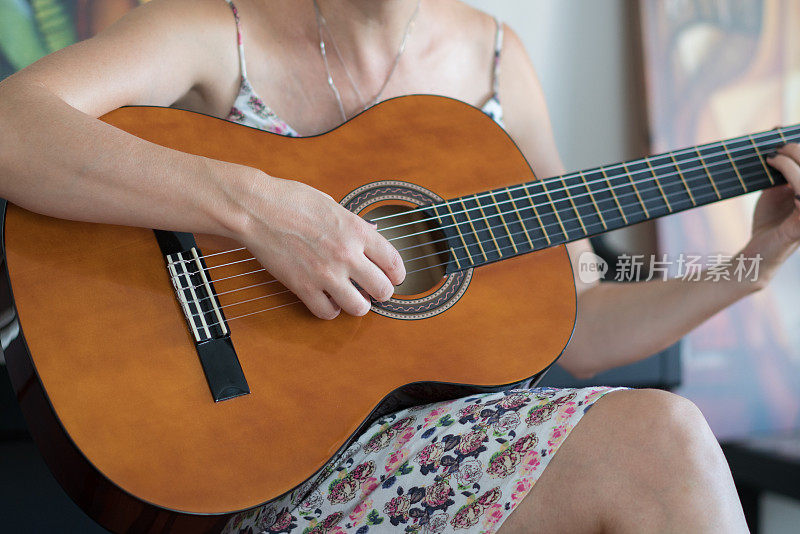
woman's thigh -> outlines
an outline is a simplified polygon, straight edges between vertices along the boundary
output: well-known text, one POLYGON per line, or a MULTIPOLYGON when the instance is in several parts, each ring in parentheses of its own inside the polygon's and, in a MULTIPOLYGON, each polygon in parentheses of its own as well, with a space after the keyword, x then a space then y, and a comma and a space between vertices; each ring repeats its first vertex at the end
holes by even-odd
POLYGON ((530 492, 500 528, 500 534, 520 532, 597 532, 609 530, 617 532, 642 532, 689 528, 693 531, 746 532, 743 516, 727 465, 716 441, 701 413, 690 401, 669 393, 653 390, 623 390, 609 393, 595 403, 566 439, 530 492))

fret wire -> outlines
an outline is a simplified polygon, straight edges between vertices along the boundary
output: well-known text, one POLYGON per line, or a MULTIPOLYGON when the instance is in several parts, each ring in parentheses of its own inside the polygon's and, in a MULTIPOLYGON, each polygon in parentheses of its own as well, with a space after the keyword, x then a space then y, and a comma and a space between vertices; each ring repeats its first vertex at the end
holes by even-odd
POLYGON ((515 253, 519 252, 518 251, 517 247, 514 240, 511 236, 511 233, 508 227, 504 217, 503 213, 498 204, 495 197, 493 192, 490 192, 490 195, 500 217, 502 223, 508 235, 515 253))
MULTIPOLYGON (((433 204, 433 212, 435 216, 439 223, 440 227, 444 227, 444 223, 439 213, 438 212, 438 208, 433 204)), ((449 248, 452 254, 456 264, 457 269, 461 269, 461 265, 457 254, 451 245, 449 248)))
POLYGON ((650 218, 648 210, 643 201, 639 191, 636 186, 629 171, 626 163, 623 163, 623 168, 628 179, 644 211, 646 218, 650 218))
POLYGON ((579 212, 576 204, 573 198, 570 194, 569 189, 563 176, 561 176, 560 179, 564 187, 564 191, 570 202, 572 206, 573 210, 577 214, 577 219, 584 233, 586 233, 586 228, 584 224, 583 220, 579 212))
POLYGON ((772 185, 775 185, 775 182, 770 171, 769 170, 758 148, 751 135, 747 135, 748 138, 753 146, 758 157, 761 163, 769 178, 772 185))
MULTIPOLYGON (((380 217, 372 220, 374 221, 396 217, 407 214, 414 211, 428 209, 428 204, 407 212, 380 217)), ((792 136, 799 135, 800 125, 791 126, 782 128, 783 131, 787 133, 792 131, 792 136)), ((718 142, 708 143, 701 146, 704 148, 711 148, 723 145, 721 141, 716 141, 718 142)), ((687 153, 694 149, 694 147, 677 150, 671 154, 678 154, 687 153)), ((747 136, 743 135, 729 140, 727 141, 739 141, 746 140, 747 136)), ((770 134, 773 131, 769 131, 753 134, 758 137, 762 137, 770 134)), ((606 167, 606 170, 620 167, 622 164, 614 164, 606 167)), ((522 184, 515 186, 509 186, 516 189, 521 188, 522 184)), ((576 176, 577 172, 566 176, 576 176)), ((659 156, 664 156, 667 154, 656 155, 659 156)))
POLYGON ((600 170, 605 179, 606 182, 609 186, 609 190, 621 214, 623 219, 626 224, 628 223, 627 217, 622 208, 610 182, 605 170, 601 165, 600 170))
MULTIPOLYGON (((630 196, 635 193, 625 193, 621 195, 620 194, 620 198, 630 196)), ((544 226, 548 226, 553 227, 558 225, 557 221, 552 223, 544 226)), ((634 202, 629 204, 627 203, 623 204, 623 206, 633 206, 637 204, 634 202)), ((607 210, 601 210, 610 212, 618 210, 614 207, 607 210)), ((728 186, 725 191, 734 191, 736 190, 728 186)), ((534 217, 525 217, 524 220, 532 220, 534 217)), ((512 236, 523 232, 522 231, 517 232, 512 232, 512 236)), ((572 221, 577 220, 574 218, 572 219, 566 219, 564 220, 572 221)), ((716 196, 715 193, 708 193, 712 196, 716 196)), ((697 198, 705 198, 705 195, 700 195, 702 196, 697 198)), ((599 223, 591 223, 590 226, 595 225, 599 223)), ((409 247, 400 250, 406 250, 413 247, 409 247)), ((701 177, 696 177, 698 178, 693 179, 701 180, 701 177)), ((655 188, 650 188, 647 190, 655 190, 655 188)), ((433 241, 434 243, 442 240, 437 241, 433 241)), ((423 245, 416 245, 417 247, 423 245)), ((539 239, 538 237, 533 239, 539 239)))
MULTIPOLYGON (((522 189, 525 195, 531 206, 535 216, 540 228, 541 228, 547 242, 550 243, 551 239, 545 229, 545 225, 542 220, 536 205, 533 201, 533 197, 528 188, 530 183, 522 183, 522 189)), ((537 184, 538 182, 541 180, 537 180, 537 184)), ((510 192, 508 196, 511 196, 510 192)))
POLYGON ((663 188, 659 179, 655 172, 655 171, 650 161, 650 157, 645 157, 644 159, 650 169, 651 173, 660 193, 666 204, 668 211, 672 212, 673 210, 671 206, 668 198, 665 194, 663 188))
POLYGON ((607 224, 599 208, 595 198, 587 182, 583 172, 581 171, 578 173, 581 178, 593 204, 598 215, 604 228, 607 229, 607 224))
MULTIPOLYGON (((730 153, 727 149, 725 146, 726 150, 727 157, 737 174, 737 176, 740 182, 740 184, 744 185, 744 181, 739 170, 735 164, 732 162, 734 162, 733 158, 730 157, 730 153)), ((440 223, 442 223, 441 217, 438 212, 437 208, 439 207, 435 205, 433 205, 434 212, 436 216, 440 223)), ((455 260, 456 260, 456 264, 460 266, 460 262, 457 255, 453 249, 451 247, 451 252, 453 252, 455 260)), ((587 187, 585 187, 586 182, 587 183, 584 178, 584 186, 590 194, 591 197, 591 190, 587 187)), ((528 196, 528 197, 532 196, 528 190, 527 191, 527 187, 525 187, 525 191, 528 196)), ((257 272, 262 271, 265 269, 261 269, 257 271, 253 271, 250 273, 242 273, 245 274, 252 274, 252 272, 257 272)), ((522 222, 522 219, 519 213, 519 212, 518 208, 516 211, 518 215, 518 219, 519 217, 522 222)), ((546 229, 544 225, 542 227, 543 232, 546 236, 546 229)), ((217 280, 214 281, 217 282, 229 278, 234 278, 235 276, 234 277, 227 277, 223 279, 217 280)), ((603 222, 602 217, 599 211, 598 210, 598 214, 601 220, 601 222, 603 222)), ((758 176, 753 174, 752 174, 747 176, 749 177, 747 178, 751 178, 754 176, 758 176)), ((506 226, 506 231, 511 235, 512 235, 508 228, 506 226)), ((466 243, 463 240, 463 236, 462 238, 462 242, 466 247, 466 243)), ((218 255, 223 253, 221 252, 217 253, 213 254, 214 255, 218 255)), ((523 230, 527 231, 523 223, 523 230)), ((510 241, 513 246, 513 239, 510 239, 510 241)), ((744 186, 743 189, 746 193, 747 191, 745 187, 744 186)), ((530 236, 529 238, 529 242, 532 246, 532 242, 530 240, 530 236)), ((649 160, 645 159, 645 160, 649 165, 649 160)), ((509 195, 512 200, 513 200, 513 196, 512 198, 509 191, 509 195)), ((454 217, 452 217, 454 221, 458 224, 454 217)), ((500 216, 502 212, 501 213, 498 209, 498 213, 500 216)), ((657 180, 655 180, 656 184, 659 185, 657 180)), ((497 203, 495 199, 495 204, 497 207, 497 203)), ((501 220, 505 219, 501 216, 501 220)), ((403 237, 410 237, 408 236, 400 236, 403 237)), ((539 222, 540 222, 541 225, 541 219, 539 222)), ((235 275, 237 276, 241 276, 239 275, 235 275)), ((211 253, 210 255, 207 256, 211 256, 211 253)), ((605 224, 604 227, 606 226, 605 224)))
POLYGON ((696 152, 707 177, 713 188, 719 200, 721 198, 720 194, 717 188, 717 186, 712 177, 708 169, 704 159, 699 151, 699 147, 695 147, 695 152, 696 152))
MULTIPOLYGON (((710 192, 709 193, 700 195, 698 198, 705 200, 706 198, 710 198, 710 202, 714 202, 715 194, 710 192)), ((729 186, 730 187, 723 188, 725 192, 731 191, 735 192, 738 191, 738 185, 735 189, 729 186)), ((633 206, 637 203, 635 202, 629 204, 623 204, 626 206, 633 206)), ((599 223, 591 223, 590 226, 595 226, 599 225, 599 223)), ((419 259, 430 256, 429 254, 415 259, 419 259)), ((628 196, 632 195, 632 193, 627 193, 622 196, 628 196)), ((558 223, 552 223, 551 226, 556 226, 558 223)), ((616 208, 612 208, 606 211, 609 211, 616 208)), ((567 240, 563 242, 569 242, 569 238, 567 240)), ((516 233, 522 233, 521 231, 516 233)), ((540 240, 542 238, 537 238, 540 240)))
MULTIPOLYGON (((715 194, 710 192, 706 194, 702 194, 697 198, 705 199, 705 197, 709 197, 713 203, 714 201, 715 194)), ((425 258, 438 254, 438 252, 428 254, 407 260, 410 261, 419 260, 425 258)), ((409 274, 412 273, 429 269, 436 266, 432 266, 414 270, 415 271, 409 271, 409 274)), ((729 191, 738 191, 738 187, 736 188, 728 187, 724 189, 725 192, 729 191)), ((626 193, 620 196, 629 196, 633 195, 633 193, 626 193)), ((633 206, 637 204, 634 202, 630 204, 623 204, 626 206, 633 206)), ((596 226, 601 223, 591 223, 590 226, 596 226)), ((563 243, 570 242, 568 237, 563 243)), ((556 226, 558 223, 554 223, 550 226, 556 226)), ((508 246, 501 248, 509 248, 508 246)), ((438 265, 444 265, 443 263, 438 265)), ((575 241, 576 239, 571 240, 575 241)), ((582 237, 578 239, 582 239, 582 237)))
MULTIPOLYGON (((435 253, 421 256, 407 260, 405 261, 407 262, 418 260, 431 255, 439 254, 439 252, 435 253)), ((456 260, 456 263, 459 269, 461 268, 458 260, 458 256, 455 251, 451 246, 450 250, 456 260)), ((222 309, 235 305, 242 304, 242 302, 238 302, 231 304, 224 304, 220 303, 222 309)), ((276 293, 272 293, 266 297, 278 295, 286 292, 287 291, 283 291, 276 293)), ((729 186, 724 189, 725 192, 730 191, 734 191, 736 190, 729 186)), ((438 242, 444 240, 448 240, 448 238, 444 238, 437 241, 433 241, 433 243, 438 242)), ((470 254, 467 247, 457 247, 460 248, 466 248, 467 254, 470 254)), ((622 196, 628 196, 632 195, 632 193, 627 193, 622 196)), ((590 226, 594 226, 598 225, 598 223, 591 223, 590 226)), ((506 247, 501 247, 501 249, 506 249, 510 246, 504 246, 506 247)), ((625 204, 626 206, 631 205, 635 205, 635 202, 631 204, 625 204)), ((433 268, 439 265, 434 265, 436 266, 432 266, 425 268, 433 268)), ((513 244, 513 238, 508 240, 513 244)), ((216 323, 208 325, 209 326, 215 326, 216 323)), ((711 194, 712 198, 716 195, 711 194)), ((214 280, 212 281, 216 282, 219 280, 214 280)), ((413 248, 412 246, 407 248, 413 248)), ((423 268, 418 270, 424 270, 423 268)), ((415 270, 410 272, 416 272, 415 270)), ((192 315, 198 315, 197 313, 192 315)), ((438 264, 441 265, 446 265, 444 264, 438 264)), ((702 196, 698 198, 703 198, 702 196)), ((516 233, 521 233, 520 231, 516 233)), ((402 250, 407 250, 406 248, 402 250)), ((707 196, 709 195, 704 195, 707 196)), ((495 226, 498 227, 500 226, 495 226)), ((588 230, 587 233, 588 235, 588 230)), ((184 288, 187 289, 189 288, 184 288)), ((250 299, 253 300, 255 299, 250 299)), ((247 302, 249 301, 244 301, 247 302)), ((233 319, 228 319, 231 320, 233 319)))
POLYGON ((452 247, 449 247, 452 254, 455 260, 456 265, 459 270, 461 269, 461 265, 457 255, 455 251, 452 247))
POLYGON ((734 185, 741 190, 742 193, 746 193, 746 189, 742 187, 742 181, 740 180, 735 166, 724 150, 720 151, 712 151, 704 152, 702 149, 700 152, 704 159, 709 173, 710 173, 717 188, 723 199, 722 188, 725 184, 734 185))
POLYGON ((484 258, 484 260, 488 261, 488 258, 484 249, 481 242, 476 229, 470 217, 466 206, 463 198, 459 201, 464 209, 464 213, 467 219, 467 221, 473 233, 476 237, 477 242, 480 250, 484 258))
MULTIPOLYGON (((530 243, 533 249, 533 246, 532 242, 530 238, 530 237, 527 232, 527 228, 525 228, 524 223, 517 207, 516 206, 516 202, 511 202, 513 203, 515 207, 515 211, 517 214, 518 218, 523 226, 523 230, 525 230, 526 236, 528 237, 529 245, 530 243)), ((548 244, 552 244, 552 240, 549 239, 546 228, 547 225, 544 225, 541 221, 537 213, 537 219, 538 219, 543 232, 548 239, 547 238, 548 244)), ((457 225, 460 224, 455 218, 454 213, 451 217, 456 224, 456 229, 460 236, 462 240, 462 242, 466 247, 466 243, 463 236, 460 231, 460 230, 457 225)), ((441 217, 438 213, 438 209, 437 211, 438 206, 434 205, 433 204, 434 212, 441 223, 441 217)), ((738 175, 742 184, 744 182, 741 178, 739 171, 734 164, 734 168, 737 172, 737 177, 738 175)), ((527 187, 525 187, 525 192, 529 199, 534 195, 529 194, 531 193, 527 190, 527 187)), ((255 272, 259 272, 265 270, 263 269, 259 269, 259 270, 246 273, 242 273, 245 274, 251 274, 255 272)), ((228 278, 234 278, 232 277, 226 277, 226 278, 218 280, 219 281, 224 280, 228 278)), ((509 196, 512 200, 513 201, 514 200, 509 191, 509 196)), ((460 263, 457 256, 455 256, 457 263, 460 263)), ((398 238, 407 237, 411 237, 409 236, 401 236, 398 238)), ((235 275, 234 277, 238 276, 242 276, 240 275, 235 275)), ((656 180, 657 185, 658 185, 658 181, 656 180)), ((534 204, 531 205, 535 208, 534 204)), ((745 192, 747 192, 746 190, 745 188, 745 192)), ((451 212, 452 214, 452 210, 450 210, 451 212)), ((423 232, 421 233, 425 233, 427 232, 423 232)), ((536 213, 535 209, 534 212, 536 213)), ((602 220, 602 215, 601 218, 602 220)), ((414 235, 416 234, 411 234, 414 235)))
MULTIPOLYGON (((550 224, 544 225, 543 230, 545 232, 547 227, 554 227, 559 226, 557 222, 556 222, 550 224)), ((601 210, 601 212, 611 212, 618 211, 616 207, 613 207, 606 210, 601 210)), ((625 193, 619 196, 621 197, 625 197, 633 195, 633 193, 625 193)), ((623 204, 623 206, 635 206, 636 202, 628 204, 623 204)), ((518 216, 521 209, 522 208, 517 208, 516 211, 518 216)), ((732 188, 729 187, 724 190, 727 191, 732 191, 732 188)), ((512 235, 518 234, 523 232, 512 232, 512 235)), ((701 180, 702 178, 698 177, 692 180, 701 180)), ((526 217, 527 220, 531 220, 531 217, 526 217)), ((713 196, 717 196, 713 193, 709 193, 713 196)), ((647 190, 654 190, 654 188, 650 188, 647 190)), ((553 243, 548 243, 549 245, 553 243)))
POLYGON ((697 197, 708 193, 716 196, 715 187, 709 181, 709 176, 706 172, 706 165, 705 160, 699 160, 697 151, 692 151, 692 153, 681 156, 676 156, 675 160, 682 173, 687 185, 690 189, 695 203, 697 197))
MULTIPOLYGON (((291 305, 300 303, 303 301, 297 300, 291 302, 263 309, 237 316, 227 318, 228 322, 257 314, 262 313, 280 308, 291 305)), ((440 263, 440 264, 429 266, 407 272, 411 274, 439 267, 447 263, 440 263)), ((215 326, 218 324, 214 323, 208 326, 215 326)), ((596 225, 598 223, 594 223, 592 226, 596 225)))
MULTIPOLYGON (((738 179, 744 191, 749 192, 740 171, 731 154, 731 150, 727 146, 725 141, 720 141, 715 143, 711 143, 706 146, 711 147, 715 145, 722 148, 738 179)), ((657 175, 655 174, 653 166, 649 158, 642 158, 642 161, 646 162, 656 184, 659 188, 661 190, 668 208, 672 212, 673 209, 668 199, 664 194, 663 189, 657 175)), ((597 204, 585 178, 582 172, 578 172, 576 175, 581 177, 585 187, 595 205, 595 209, 600 213, 597 204)), ((783 128, 776 131, 783 141, 786 142, 787 140, 783 130, 789 131, 798 130, 797 126, 783 128)), ((764 166, 763 158, 759 157, 759 161, 766 172, 771 183, 775 182, 768 168, 764 166)), ((213 255, 217 255, 235 252, 244 249, 243 247, 241 248, 228 251, 224 251, 202 256, 205 257, 209 257, 213 255)), ((755 143, 753 136, 749 136, 742 136, 738 139, 744 140, 745 138, 749 139, 749 143, 756 147, 758 151, 758 147, 755 143)), ((775 130, 761 133, 756 135, 760 137, 766 136, 772 133, 773 135, 775 130)), ((422 206, 416 209, 428 209, 428 206, 422 206)), ((601 222, 603 222, 604 228, 608 228, 601 216, 601 222)), ((496 199, 493 199, 496 205, 498 205, 496 199)), ((793 135, 793 136, 797 135, 797 131, 791 135, 793 135)), ((437 216, 439 216, 438 212, 435 212, 437 216)), ((504 219, 502 214, 500 219, 504 219)), ((733 150, 741 150, 737 148, 733 150)), ((572 176, 576 176, 574 173, 572 176)))
MULTIPOLYGON (((409 274, 416 272, 425 270, 436 267, 436 265, 432 266, 431 266, 423 268, 417 270, 409 271, 408 275, 409 274)), ((715 196, 713 193, 709 193, 711 199, 711 203, 715 201, 713 200, 715 196)), ((705 199, 706 195, 702 195, 697 198, 705 199)), ((726 192, 732 188, 723 188, 726 192)), ((594 226, 598 225, 598 223, 594 223, 589 226, 594 226)), ((634 204, 636 203, 632 204, 630 205, 636 205, 634 204)), ((602 232, 597 232, 600 233, 602 232)), ((591 234, 594 235, 596 234, 591 234)), ((507 248, 509 247, 504 247, 507 248)))
POLYGON ((730 152, 724 140, 721 144, 725 152, 727 157, 731 164, 742 187, 745 192, 749 192, 746 185, 735 162, 735 160, 731 157, 730 152))
MULTIPOLYGON (((524 223, 524 220, 521 215, 520 212, 522 208, 518 208, 514 202, 514 209, 509 211, 513 211, 516 213, 525 234, 528 235, 527 230, 524 223)), ((542 228, 542 232, 547 236, 547 227, 553 227, 558 226, 558 223, 546 224, 542 224, 540 219, 539 221, 542 228)), ((612 208, 605 210, 600 210, 604 212, 608 212, 619 211, 618 208, 612 208)), ((635 202, 630 204, 626 204, 623 206, 630 207, 634 206, 637 204, 635 202)), ((534 248, 533 244, 530 239, 530 236, 528 236, 528 241, 532 248, 534 248)), ((626 193, 620 196, 628 196, 634 193, 626 193)), ((552 244, 552 240, 548 240, 548 245, 552 244)), ((431 231, 419 232, 422 233, 428 233, 431 231)), ((531 219, 529 216, 525 219, 531 219)), ((756 175, 751 175, 747 177, 755 176, 756 175)), ((409 234, 412 235, 418 235, 416 234, 409 234)), ((403 237, 409 237, 408 235, 403 237)), ((392 242, 392 239, 388 240, 392 242)), ((513 197, 511 197, 513 201, 513 197)), ((569 239, 565 240, 568 241, 569 239)))
POLYGON ((484 224, 485 224, 490 234, 492 241, 493 241, 499 255, 502 259, 503 255, 501 251, 500 253, 500 248, 493 231, 491 226, 489 224, 489 217, 487 217, 485 212, 481 204, 476 195, 474 197, 477 204, 479 208, 484 220, 484 224))
MULTIPOLYGON (((677 161, 672 154, 687 153, 684 149, 681 151, 677 151, 671 154, 673 162, 668 165, 658 165, 658 168, 674 167, 677 172, 672 174, 672 176, 677 175, 681 176, 684 183, 680 185, 686 190, 690 200, 693 202, 692 194, 687 188, 685 179, 682 174, 683 172, 680 168, 677 161)), ((525 187, 524 183, 516 186, 509 186, 509 190, 516 191, 525 187)), ((612 186, 600 191, 611 191, 613 194, 613 190, 619 186, 612 186)), ((709 144, 705 147, 709 147, 712 145, 721 145, 721 141, 716 143, 709 144)), ((687 170, 687 172, 696 170, 701 167, 693 167, 687 170)), ((391 228, 395 228, 413 223, 406 223, 404 224, 398 225, 391 227, 391 228)), ((658 156, 652 156, 655 157, 666 157, 668 154, 663 154, 658 156)), ((654 173, 654 168, 652 165, 648 165, 651 167, 651 173, 655 174, 654 173)), ((570 175, 568 174, 564 177, 574 177, 577 175, 575 174, 570 175)), ((635 172, 638 174, 646 171, 643 169, 635 172)), ((767 132, 758 135, 767 135, 771 132, 767 132)), ((385 228, 380 231, 384 231, 390 229, 390 228, 385 228)), ((734 150, 744 150, 744 148, 738 148, 734 150)), ((451 203, 455 203, 457 201, 452 199, 451 203)), ((440 205, 444 206, 448 203, 446 202, 440 205)), ((407 213, 412 212, 417 210, 411 210, 408 212, 404 212, 407 213)), ((629 163, 633 163, 640 160, 636 160, 629 163)), ((596 180, 597 183, 603 180, 596 180)), ((657 179, 656 180, 657 184, 660 185, 657 179)), ((506 203, 509 201, 503 201, 502 203, 506 203)), ((621 166, 624 164, 619 164, 617 166, 621 166)), ((607 166, 604 170, 608 170, 607 166)), ((560 177, 552 177, 555 179, 560 177)), ((658 178, 655 175, 654 178, 658 178)), ((559 188, 558 191, 562 191, 559 188)), ((475 207, 470 209, 476 209, 475 207)), ((587 182, 590 183, 595 183, 593 182, 587 182)), ((483 193, 484 195, 488 193, 483 193)), ((533 196, 538 196, 537 194, 533 196)), ((374 220, 381 219, 379 218, 374 220)), ((797 127, 800 128, 800 126, 797 127)), ((608 180, 605 181, 608 182, 608 180)))
MULTIPOLYGON (((522 208, 519 208, 515 206, 514 210, 518 217, 522 224, 523 231, 527 234, 527 230, 522 221, 531 219, 530 217, 522 218, 520 214, 522 208)), ((546 227, 553 227, 558 226, 558 222, 554 222, 554 223, 542 225, 543 234, 544 232, 546 236, 546 227)), ((610 208, 606 210, 600 210, 603 212, 609 212, 618 211, 618 208, 610 208)), ((624 206, 629 207, 636 205, 635 201, 634 203, 628 204, 624 204, 624 206)), ((627 193, 620 196, 628 196, 634 193, 627 193)), ((512 232, 512 235, 518 234, 523 232, 512 232)), ((547 245, 553 244, 551 240, 547 245)), ((753 175, 749 175, 748 177, 755 176, 753 175)), ((570 240, 566 239, 565 242, 570 240)), ((649 190, 653 190, 650 187, 649 190)), ((697 179, 702 179, 698 177, 697 179)), ((528 242, 532 245, 530 241, 528 242)), ((541 222, 540 220, 540 224, 542 224, 541 222)))
POLYGON ((669 154, 674 164, 676 169, 693 205, 695 206, 697 205, 691 190, 690 190, 676 159, 672 153, 669 154))
MULTIPOLYGON (((564 235, 568 238, 568 234, 559 214, 557 207, 553 201, 544 181, 540 181, 540 182, 549 202, 551 205, 558 222, 564 235)), ((527 189, 526 191, 527 195, 527 189)))
MULTIPOLYGON (((527 229, 514 199, 509 188, 505 188, 505 189, 511 201, 512 205, 522 227, 527 240, 532 249, 535 248, 531 239, 528 233, 527 229)), ((536 210, 535 206, 531 201, 531 204, 534 208, 534 212, 543 230, 547 239, 548 244, 550 244, 550 240, 542 224, 537 211, 536 210)), ((524 183, 523 185, 526 195, 529 195, 524 183)))
MULTIPOLYGON (((585 188, 588 184, 588 190, 591 194, 588 200, 594 200, 599 210, 599 216, 603 217, 601 223, 605 223, 605 228, 611 229, 620 225, 623 221, 620 210, 615 201, 612 192, 609 188, 609 183, 603 178, 602 174, 597 168, 584 173, 586 181, 583 185, 585 188)), ((583 203, 587 203, 587 194, 572 195, 577 199, 582 196, 583 203)))
MULTIPOLYGON (((674 211, 675 208, 669 200, 669 196, 664 188, 660 178, 655 172, 655 168, 651 160, 653 156, 640 159, 647 164, 648 168, 635 172, 638 174, 649 170, 649 174, 652 175, 652 180, 649 178, 645 181, 653 181, 657 185, 660 192, 670 211, 674 211)), ((682 170, 674 156, 670 155, 672 161, 668 164, 659 164, 657 168, 664 168, 671 167, 676 170, 670 176, 681 176, 680 188, 687 194, 687 199, 694 204, 694 199, 682 170)), ((582 172, 578 172, 571 175, 569 174, 563 175, 566 177, 572 177, 579 176, 584 183, 583 185, 587 190, 594 203, 597 204, 594 194, 588 184, 603 181, 601 180, 588 181, 582 172)), ((607 191, 611 192, 620 186, 611 185, 599 191, 607 191)), ((729 156, 730 152, 720 141, 719 145, 725 150, 729 160, 734 159, 729 156)), ((693 167, 687 170, 696 170, 702 167, 693 167)), ((720 162, 713 165, 716 166, 723 164, 720 162)), ((664 157, 668 154, 663 154, 658 157, 664 157)), ((531 196, 537 196, 540 194, 535 194, 531 196)), ((603 211, 597 207, 598 211, 603 211)), ((634 164, 634 161, 629 162, 634 164)), ((735 170, 738 171, 734 165, 735 170)))
POLYGON ((451 204, 448 202, 447 206, 452 218, 454 222, 455 229, 459 236, 463 245, 464 245, 465 250, 469 256, 470 264, 474 264, 472 260, 472 255, 469 254, 469 250, 466 243, 465 239, 458 225, 459 225, 451 208, 451 204))
MULTIPOLYGON (((706 198, 710 199, 710 203, 714 202, 714 198, 717 196, 713 193, 709 193, 702 195, 698 198, 705 200, 706 198)), ((737 191, 739 188, 727 187, 722 190, 726 192, 731 191, 737 191)), ((635 202, 630 204, 624 204, 627 206, 633 206, 637 204, 635 202)), ((588 226, 598 226, 598 223, 593 223, 588 226)), ((579 239, 582 239, 589 236, 583 236, 579 239)), ((568 240, 562 243, 566 243, 571 242, 568 240)), ((577 239, 575 239, 572 241, 576 241, 577 239)), ((540 248, 536 250, 541 250, 540 248)), ((630 195, 630 193, 627 194, 630 195)), ((555 226, 555 224, 552 225, 555 226)))

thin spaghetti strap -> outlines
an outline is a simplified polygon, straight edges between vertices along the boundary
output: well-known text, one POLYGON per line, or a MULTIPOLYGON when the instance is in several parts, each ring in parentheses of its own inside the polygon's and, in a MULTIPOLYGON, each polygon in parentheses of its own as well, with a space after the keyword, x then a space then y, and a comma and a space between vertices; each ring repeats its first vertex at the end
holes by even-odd
POLYGON ((237 9, 232 0, 225 0, 230 7, 234 16, 237 34, 237 42, 239 57, 241 76, 243 81, 247 79, 246 65, 243 44, 239 14, 237 9))
POLYGON ((493 96, 497 97, 498 91, 500 66, 500 61, 503 43, 503 23, 499 18, 495 18, 496 28, 494 55, 492 70, 492 84, 493 96))

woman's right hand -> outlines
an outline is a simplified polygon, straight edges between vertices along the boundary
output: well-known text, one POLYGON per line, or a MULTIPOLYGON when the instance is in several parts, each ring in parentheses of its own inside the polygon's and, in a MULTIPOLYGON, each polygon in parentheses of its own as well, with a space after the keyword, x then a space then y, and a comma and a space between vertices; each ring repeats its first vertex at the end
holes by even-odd
POLYGON ((405 277, 405 268, 399 253, 377 230, 375 226, 341 206, 328 195, 297 181, 274 178, 259 172, 258 178, 250 182, 252 186, 238 203, 245 213, 244 221, 233 236, 246 247, 272 275, 298 296, 315 316, 324 319, 334 319, 341 309, 350 315, 363 316, 370 310, 371 302, 353 285, 353 281, 369 295, 379 301, 386 301, 405 277))

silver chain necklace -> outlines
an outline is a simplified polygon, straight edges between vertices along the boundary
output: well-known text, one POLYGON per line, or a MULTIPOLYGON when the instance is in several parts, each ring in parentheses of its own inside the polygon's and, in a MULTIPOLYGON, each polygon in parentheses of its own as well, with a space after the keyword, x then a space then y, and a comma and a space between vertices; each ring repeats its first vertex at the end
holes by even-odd
POLYGON ((392 65, 380 89, 371 102, 366 102, 358 86, 345 63, 330 29, 319 7, 317 0, 312 0, 315 11, 320 42, 320 51, 326 71, 328 84, 337 102, 343 121, 347 120, 341 95, 333 79, 327 57, 323 29, 327 30, 331 38, 331 42, 338 57, 343 66, 350 83, 364 110, 376 104, 389 82, 397 67, 405 48, 420 9, 421 0, 417 1, 416 7, 406 26, 405 32, 402 41, 392 65))

